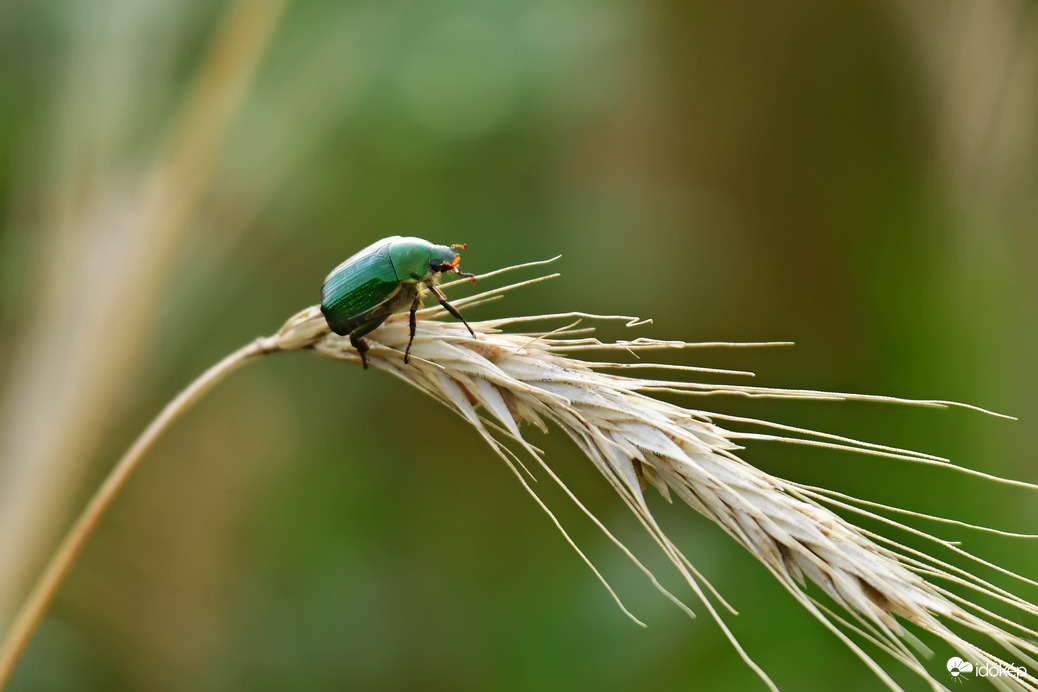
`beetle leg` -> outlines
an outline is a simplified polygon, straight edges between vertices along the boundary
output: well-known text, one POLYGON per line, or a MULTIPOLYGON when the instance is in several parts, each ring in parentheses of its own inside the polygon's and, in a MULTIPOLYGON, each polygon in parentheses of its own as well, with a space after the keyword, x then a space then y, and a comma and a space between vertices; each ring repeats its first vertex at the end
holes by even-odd
POLYGON ((461 271, 456 268, 454 270, 458 275, 462 277, 469 278, 471 284, 477 283, 476 276, 475 274, 461 271))
MULTIPOLYGON (((458 267, 458 264, 460 260, 460 255, 456 255, 454 259, 449 263, 442 264, 440 271, 443 272, 453 270, 459 275, 463 277, 469 278, 471 283, 475 284, 476 282, 475 274, 461 271, 458 267)), ((450 249, 466 249, 468 245, 453 245, 450 249)))
POLYGON ((368 366, 365 354, 370 349, 370 345, 363 337, 379 326, 384 320, 384 318, 380 320, 372 320, 357 327, 349 333, 350 342, 357 351, 361 358, 364 369, 368 369, 368 366))
POLYGON ((452 315, 464 324, 474 338, 477 338, 471 327, 456 308, 455 308, 450 304, 439 290, 431 283, 426 285, 437 299, 440 304, 452 315))
POLYGON ((414 300, 410 308, 409 321, 410 333, 408 345, 405 351, 404 362, 406 365, 409 361, 409 354, 412 346, 416 331, 416 312, 422 303, 420 291, 416 291, 414 300))
POLYGON ((356 336, 356 331, 349 334, 350 342, 357 351, 362 361, 363 368, 367 370, 368 366, 365 355, 370 347, 366 341, 362 336, 356 336))

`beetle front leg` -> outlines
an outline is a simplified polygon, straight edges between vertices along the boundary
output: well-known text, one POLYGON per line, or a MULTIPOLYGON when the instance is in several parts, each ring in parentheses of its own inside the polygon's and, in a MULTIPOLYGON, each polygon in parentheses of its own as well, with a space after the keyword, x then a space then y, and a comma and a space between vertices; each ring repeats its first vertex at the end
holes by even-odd
POLYGON ((476 275, 473 273, 465 272, 458 270, 456 267, 454 270, 456 274, 462 277, 469 279, 470 283, 475 284, 477 283, 476 275))
POLYGON ((431 283, 426 285, 437 299, 440 304, 453 316, 464 324, 474 338, 477 338, 471 327, 456 308, 455 308, 450 304, 439 290, 431 283))
POLYGON ((420 292, 416 291, 415 297, 410 309, 409 320, 410 335, 408 344, 405 352, 404 361, 405 365, 409 363, 409 354, 415 337, 416 329, 416 312, 422 304, 420 292))

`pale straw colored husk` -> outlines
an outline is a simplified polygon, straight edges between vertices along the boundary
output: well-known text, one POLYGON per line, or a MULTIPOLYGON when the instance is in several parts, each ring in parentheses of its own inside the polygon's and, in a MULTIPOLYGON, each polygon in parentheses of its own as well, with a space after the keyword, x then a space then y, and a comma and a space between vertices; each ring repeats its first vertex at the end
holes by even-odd
MULTIPOLYGON (((950 462, 932 456, 769 423, 686 408, 651 397, 653 392, 725 392, 757 397, 902 400, 808 391, 697 384, 693 382, 612 374, 625 368, 684 374, 696 368, 583 360, 567 354, 652 351, 701 345, 643 339, 604 345, 573 326, 574 319, 594 317, 575 313, 472 322, 475 340, 459 322, 428 320, 445 313, 439 306, 422 311, 408 365, 402 360, 409 334, 406 315, 395 316, 370 335, 369 365, 395 375, 456 411, 479 432, 548 514, 529 483, 518 450, 522 450, 590 516, 668 598, 690 613, 572 494, 524 435, 524 424, 547 432, 549 420, 570 437, 604 476, 668 557, 741 655, 771 689, 777 688, 736 641, 715 604, 731 609, 657 524, 642 491, 651 484, 668 500, 675 496, 714 522, 754 556, 807 609, 863 660, 889 689, 901 689, 882 667, 848 635, 855 633, 915 671, 935 689, 946 688, 925 669, 913 650, 930 653, 902 624, 908 622, 939 637, 974 664, 1026 666, 1027 675, 989 678, 1001 690, 1038 690, 1034 676, 1037 634, 949 590, 944 584, 1000 601, 1026 618, 1038 614, 1036 606, 955 566, 855 526, 823 505, 879 519, 967 556, 961 548, 866 509, 894 510, 835 493, 783 480, 758 470, 735 455, 741 438, 791 441, 950 467, 950 462), (1008 662, 948 628, 952 625, 971 630, 1010 654, 1008 662), (553 321, 560 326, 551 332, 503 331, 553 321), (736 432, 716 423, 769 428, 776 434, 736 432), (828 607, 807 592, 809 580, 830 598, 828 607)), ((348 339, 331 333, 316 305, 294 316, 273 338, 279 350, 308 350, 332 359, 360 362, 348 339)), ((487 300, 508 287, 453 301, 458 308, 487 300)), ((604 584, 604 579, 576 545, 572 545, 604 584)), ((632 317, 609 317, 624 320, 637 327, 632 317)), ((951 402, 927 401, 921 404, 946 405, 951 402)), ((557 528, 574 544, 553 515, 557 528)))
MULTIPOLYGON (((528 483, 534 476, 520 458, 526 455, 644 572, 658 590, 691 616, 694 612, 666 588, 573 494, 524 435, 524 425, 548 432, 549 421, 570 437, 621 497, 743 658, 770 689, 778 689, 727 628, 721 610, 734 611, 658 525, 643 492, 650 484, 669 501, 675 496, 714 522, 754 556, 816 618, 856 654, 889 689, 901 689, 885 668, 859 644, 866 641, 908 667, 935 689, 947 689, 917 658, 931 653, 904 625, 910 624, 945 641, 972 664, 1013 670, 1015 674, 987 678, 1000 690, 1038 692, 1038 635, 1022 623, 1038 615, 1038 606, 957 566, 850 523, 846 516, 859 515, 932 542, 935 549, 954 551, 965 563, 994 570, 1033 589, 1038 583, 972 556, 955 544, 891 519, 889 515, 913 513, 771 476, 738 457, 740 440, 766 440, 824 447, 952 468, 987 479, 1038 491, 1038 486, 959 468, 938 457, 773 423, 688 408, 654 398, 653 394, 731 394, 754 397, 906 401, 893 398, 693 382, 681 378, 705 369, 645 362, 620 363, 608 355, 708 346, 717 347, 770 344, 692 344, 641 339, 602 344, 575 323, 585 319, 621 319, 634 328, 643 323, 628 317, 600 317, 571 313, 470 322, 475 338, 460 322, 431 320, 446 313, 439 305, 421 311, 409 364, 403 359, 410 332, 406 314, 394 316, 369 335, 368 364, 404 380, 450 408, 473 426, 508 466, 629 617, 638 622, 528 483), (998 601, 999 614, 980 605, 998 601), (536 324, 556 325, 545 332, 531 329, 536 324), (575 357, 578 352, 601 358, 593 361, 575 357), (637 371, 658 376, 614 374, 637 371)), ((214 365, 170 401, 121 458, 76 520, 21 608, 0 649, 0 689, 5 683, 67 573, 101 518, 150 447, 172 422, 225 376, 246 363, 276 352, 304 351, 357 364, 361 361, 348 338, 331 333, 317 305, 294 315, 276 334, 253 341, 214 365)), ((550 275, 451 301, 460 309, 490 301, 506 290, 557 276, 550 275)), ((1037 537, 969 527, 1024 539, 1037 537)), ((541 262, 484 274, 481 279, 541 262)), ((961 527, 969 524, 916 514, 961 527)), ((940 401, 915 401, 924 405, 958 405, 940 401)), ((740 374, 733 371, 708 370, 711 375, 740 374)))

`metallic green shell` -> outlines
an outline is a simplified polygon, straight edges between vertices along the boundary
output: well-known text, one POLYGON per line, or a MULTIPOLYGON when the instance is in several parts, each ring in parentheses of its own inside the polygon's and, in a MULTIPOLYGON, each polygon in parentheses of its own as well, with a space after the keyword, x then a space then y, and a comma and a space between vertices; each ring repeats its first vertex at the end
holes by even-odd
MULTIPOLYGON (((340 334, 347 334, 376 316, 371 313, 386 312, 376 310, 396 295, 402 283, 412 283, 425 280, 432 273, 429 266, 429 257, 432 244, 419 238, 393 236, 381 240, 360 251, 342 263, 329 274, 322 288, 321 309, 333 331, 340 334)), ((384 320, 392 310, 378 320, 384 320)))
POLYGON ((422 281, 428 278, 431 273, 430 264, 430 251, 434 246, 429 242, 419 238, 411 237, 396 237, 389 246, 389 254, 394 266, 398 280, 403 281, 422 281))

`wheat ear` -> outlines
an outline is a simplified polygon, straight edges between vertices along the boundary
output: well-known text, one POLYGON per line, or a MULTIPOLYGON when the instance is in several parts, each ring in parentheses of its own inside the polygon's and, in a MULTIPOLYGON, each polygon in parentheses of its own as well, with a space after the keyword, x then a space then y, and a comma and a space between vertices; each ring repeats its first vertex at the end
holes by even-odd
MULTIPOLYGON (((735 613, 657 524, 642 491, 650 484, 669 500, 674 495, 713 521, 754 556, 815 617, 849 647, 889 689, 900 689, 889 673, 851 638, 851 632, 891 655, 937 689, 946 688, 923 667, 913 649, 929 652, 902 624, 908 622, 939 637, 978 665, 1008 666, 1008 662, 951 630, 950 624, 984 636, 1034 671, 1038 633, 992 612, 940 584, 953 585, 1001 602, 1021 615, 1038 616, 1037 606, 964 570, 878 534, 862 530, 824 506, 872 517, 981 562, 954 545, 870 510, 899 510, 773 477, 738 458, 738 439, 760 439, 841 449, 954 468, 986 478, 993 477, 956 466, 938 457, 798 428, 682 407, 651 397, 652 393, 725 394, 759 397, 908 401, 896 398, 730 385, 709 385, 672 379, 625 376, 611 371, 652 368, 660 372, 704 370, 688 367, 578 359, 568 354, 585 351, 599 354, 741 344, 700 344, 642 339, 613 343, 600 343, 572 321, 596 316, 572 313, 471 322, 476 339, 460 323, 431 321, 445 311, 438 306, 421 311, 409 364, 403 363, 409 332, 406 315, 392 318, 370 335, 369 365, 399 377, 457 412, 487 441, 601 581, 626 614, 636 621, 588 558, 583 554, 527 481, 529 473, 512 446, 522 449, 672 601, 690 615, 693 611, 675 596, 578 500, 524 436, 520 426, 529 423, 547 433, 546 420, 554 423, 586 454, 670 560, 744 660, 771 690, 777 687, 741 647, 714 602, 735 613), (545 321, 563 321, 555 331, 507 331, 503 328, 545 321), (842 616, 806 592, 808 579, 845 612, 842 616), (734 431, 715 422, 766 429, 773 432, 734 431)), ((269 353, 302 350, 338 360, 361 362, 349 339, 331 333, 316 305, 293 316, 276 335, 256 340, 209 370, 170 403, 121 459, 65 539, 24 606, 0 654, 0 682, 2 686, 65 574, 112 499, 160 432, 219 379, 243 363, 269 353)), ((1036 678, 1027 673, 990 679, 1002 690, 1038 692, 1036 678)), ((503 291, 556 276, 550 275, 453 301, 459 308, 493 300, 503 291)), ((610 316, 631 325, 643 324, 631 317, 610 316)), ((959 405, 943 401, 912 401, 924 405, 959 405)), ((1035 582, 990 565, 1034 587, 1035 582)), ((1038 485, 997 479, 1034 490, 1038 485)))

